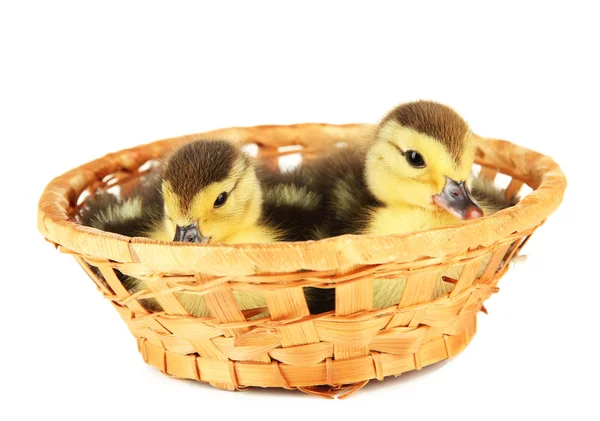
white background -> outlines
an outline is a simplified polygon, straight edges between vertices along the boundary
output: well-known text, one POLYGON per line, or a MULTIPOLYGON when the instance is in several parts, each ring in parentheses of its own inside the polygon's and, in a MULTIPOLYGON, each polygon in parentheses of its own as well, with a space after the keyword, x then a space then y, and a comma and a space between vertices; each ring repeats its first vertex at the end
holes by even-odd
POLYGON ((374 418, 425 419, 505 419, 515 417, 597 419, 598 367, 598 255, 599 117, 598 15, 586 4, 572 1, 562 6, 503 2, 497 6, 419 3, 419 7, 372 1, 356 7, 348 2, 252 2, 243 4, 97 2, 96 6, 59 2, 2 2, 0 9, 0 132, 5 187, 2 202, 1 340, 0 418, 7 419, 168 419, 223 417, 272 419, 313 417, 317 413, 332 419, 374 418), (418 98, 439 100, 456 108, 479 134, 508 139, 552 156, 566 172, 570 184, 563 204, 526 246, 529 261, 512 269, 500 284, 501 292, 486 303, 490 316, 480 315, 478 335, 462 354, 446 363, 379 383, 375 381, 348 400, 332 402, 294 392, 254 390, 231 394, 195 382, 170 379, 144 363, 124 323, 71 258, 55 251, 35 229, 37 199, 51 178, 106 153, 152 140, 227 126, 305 122, 374 122, 397 103, 418 98))

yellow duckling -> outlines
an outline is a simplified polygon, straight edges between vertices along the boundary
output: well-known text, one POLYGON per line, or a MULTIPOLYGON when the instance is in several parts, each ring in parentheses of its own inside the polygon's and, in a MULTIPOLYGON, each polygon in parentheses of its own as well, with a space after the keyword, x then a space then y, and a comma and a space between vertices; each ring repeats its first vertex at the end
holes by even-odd
MULTIPOLYGON (((447 226, 463 220, 477 218, 493 212, 496 208, 482 208, 471 195, 468 185, 475 154, 474 137, 468 125, 458 113, 446 106, 432 101, 418 101, 400 105, 385 116, 376 129, 373 139, 365 145, 342 148, 325 157, 305 164, 299 171, 319 181, 319 186, 325 201, 326 214, 318 231, 322 238, 346 234, 371 234, 384 235, 406 233, 424 229, 447 226)), ((404 287, 405 279, 374 281, 374 306, 378 308, 396 304, 404 287)), ((333 310, 333 294, 331 290, 310 291, 321 304, 320 311, 333 310)), ((434 296, 445 294, 449 287, 440 277, 434 296)), ((448 269, 443 275, 453 277, 460 273, 460 267, 448 269)))
MULTIPOLYGON (((132 197, 123 202, 115 200, 102 210, 102 203, 95 203, 81 222, 99 229, 115 232, 125 235, 139 235, 155 239, 203 243, 265 243, 269 242, 303 240, 314 237, 309 226, 319 219, 321 200, 317 193, 292 178, 270 173, 264 167, 258 171, 253 159, 243 153, 239 147, 223 140, 214 140, 189 143, 181 147, 168 158, 163 165, 161 177, 149 184, 141 187, 132 197), (259 175, 265 180, 262 184, 259 175)), ((179 293, 178 297, 182 304, 193 316, 205 316, 209 314, 203 297, 191 294, 179 293)), ((264 294, 233 291, 241 310, 266 307, 264 294)), ((145 283, 139 279, 124 276, 120 279, 132 293, 146 288, 145 283)), ((150 310, 157 310, 158 303, 154 300, 147 300, 146 307, 150 310)))
POLYGON ((459 220, 480 217, 484 213, 471 196, 467 184, 474 158, 475 149, 472 134, 466 122, 449 107, 431 101, 419 101, 401 105, 389 113, 378 126, 372 140, 368 144, 341 148, 322 158, 305 163, 298 169, 306 178, 310 177, 318 182, 328 210, 321 229, 321 234, 328 237, 346 234, 398 234, 455 223, 459 220))

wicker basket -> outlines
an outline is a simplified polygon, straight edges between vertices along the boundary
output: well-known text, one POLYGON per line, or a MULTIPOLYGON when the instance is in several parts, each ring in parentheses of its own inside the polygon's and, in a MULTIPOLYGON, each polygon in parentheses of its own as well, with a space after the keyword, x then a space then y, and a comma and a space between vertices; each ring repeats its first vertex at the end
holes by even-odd
POLYGON ((560 205, 567 181, 556 163, 548 157, 502 140, 478 139, 477 163, 482 166, 482 174, 494 178, 499 171, 511 177, 507 193, 512 194, 526 182, 534 191, 514 207, 482 219, 465 222, 452 227, 391 236, 345 236, 313 242, 236 245, 206 245, 159 242, 141 238, 130 238, 82 226, 73 221, 81 194, 119 185, 125 193, 142 173, 140 167, 149 160, 160 157, 176 145, 216 135, 259 146, 259 157, 274 161, 281 155, 300 152, 307 158, 334 144, 368 138, 374 127, 370 125, 301 124, 297 125, 235 128, 159 141, 105 156, 58 177, 47 186, 39 202, 38 227, 42 234, 62 251, 73 255, 127 324, 145 361, 168 375, 206 382, 221 389, 236 390, 250 386, 294 388, 319 395, 344 397, 364 386, 370 380, 418 369, 458 354, 470 341, 476 331, 476 317, 486 299, 499 290, 496 285, 509 266, 506 262, 519 251, 533 232, 560 205), (406 287, 397 306, 381 309, 372 309, 372 288, 374 279, 407 277, 406 287), (307 286, 336 287, 336 311, 310 316, 301 287, 307 286), (270 316, 255 318, 263 309, 240 311, 232 294, 232 289, 265 292, 270 316), (443 268, 460 263, 465 265, 451 293, 431 301, 436 276, 443 268), (203 294, 213 318, 190 317, 175 296, 175 292, 203 294), (148 289, 131 296, 116 277, 114 269, 147 280, 148 289), (151 314, 138 300, 155 297, 165 311, 151 314), (475 280, 479 263, 488 253, 494 253, 482 275, 475 280), (297 144, 301 149, 281 148, 297 144))

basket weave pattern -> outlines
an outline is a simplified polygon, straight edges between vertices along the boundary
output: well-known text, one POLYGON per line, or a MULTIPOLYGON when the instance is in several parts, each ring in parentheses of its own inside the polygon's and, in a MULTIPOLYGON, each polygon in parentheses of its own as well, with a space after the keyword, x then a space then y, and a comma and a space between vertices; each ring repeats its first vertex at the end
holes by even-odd
POLYGON ((304 158, 312 157, 334 144, 369 138, 373 125, 347 125, 303 124, 299 125, 235 128, 164 140, 105 156, 54 179, 47 187, 39 202, 38 226, 43 235, 64 252, 71 253, 126 322, 146 362, 169 375, 206 382, 218 388, 234 390, 252 386, 294 388, 325 396, 347 396, 371 380, 420 368, 456 355, 468 344, 475 332, 477 315, 486 299, 498 291, 497 284, 508 268, 508 260, 519 252, 530 236, 560 204, 567 180, 551 158, 501 140, 479 139, 476 162, 482 166, 482 174, 493 179, 499 172, 511 176, 506 195, 512 195, 525 183, 535 190, 515 206, 492 216, 446 228, 392 236, 346 236, 311 242, 235 245, 203 245, 159 242, 98 231, 74 222, 79 196, 85 191, 93 193, 117 184, 125 194, 140 176, 140 165, 162 156, 180 143, 216 136, 259 146, 259 157, 275 163, 280 155, 299 152, 279 147, 298 145, 304 158), (397 306, 380 309, 372 309, 373 283, 374 279, 407 278, 406 286, 397 306), (336 287, 336 311, 310 316, 303 293, 304 286, 336 287), (270 316, 253 318, 265 309, 240 311, 233 296, 232 290, 264 292, 270 316), (432 301, 434 285, 441 269, 458 264, 465 265, 451 293, 432 301), (182 292, 204 296, 212 317, 198 318, 190 316, 174 294, 182 292), (130 295, 120 282, 114 270, 146 280, 149 289, 130 295), (165 311, 157 313, 148 312, 138 300, 154 297, 165 311), (481 276, 476 277, 481 262, 490 252, 492 256, 481 276))

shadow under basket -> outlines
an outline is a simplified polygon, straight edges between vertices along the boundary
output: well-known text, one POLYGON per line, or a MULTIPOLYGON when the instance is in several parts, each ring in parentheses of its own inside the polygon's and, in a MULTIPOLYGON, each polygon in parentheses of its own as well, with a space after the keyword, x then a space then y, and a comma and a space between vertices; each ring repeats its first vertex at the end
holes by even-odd
POLYGON ((257 145, 258 157, 277 165, 281 155, 298 154, 308 160, 330 147, 368 139, 374 129, 372 125, 301 124, 297 125, 235 128, 163 140, 108 155, 55 178, 46 188, 39 202, 38 227, 45 238, 65 252, 73 255, 125 321, 136 340, 145 362, 172 376, 206 382, 221 389, 236 390, 251 386, 293 389, 328 397, 346 397, 371 380, 415 370, 454 356, 466 347, 476 331, 476 317, 486 299, 498 291, 497 283, 536 228, 561 204, 567 180, 553 159, 502 140, 478 138, 476 163, 481 166, 480 174, 491 179, 505 178, 507 196, 519 191, 526 183, 532 190, 517 205, 493 215, 448 227, 403 235, 375 236, 351 235, 310 242, 232 245, 207 245, 161 242, 107 233, 77 224, 76 217, 83 195, 118 187, 125 196, 147 169, 147 162, 159 158, 184 142, 217 137, 257 145), (309 286, 336 289, 335 311, 310 316, 302 289, 309 286), (406 285, 395 306, 373 309, 373 283, 405 277, 406 285), (202 295, 212 316, 202 318, 191 316, 176 297, 182 293, 202 295), (268 308, 240 310, 234 297, 233 290, 263 292, 268 308), (450 292, 438 297, 433 296, 435 281, 446 268, 460 264, 462 268, 450 292), (119 281, 120 272, 146 280, 148 288, 132 295, 119 281), (150 299, 156 299, 163 311, 153 312, 144 305, 150 299))

